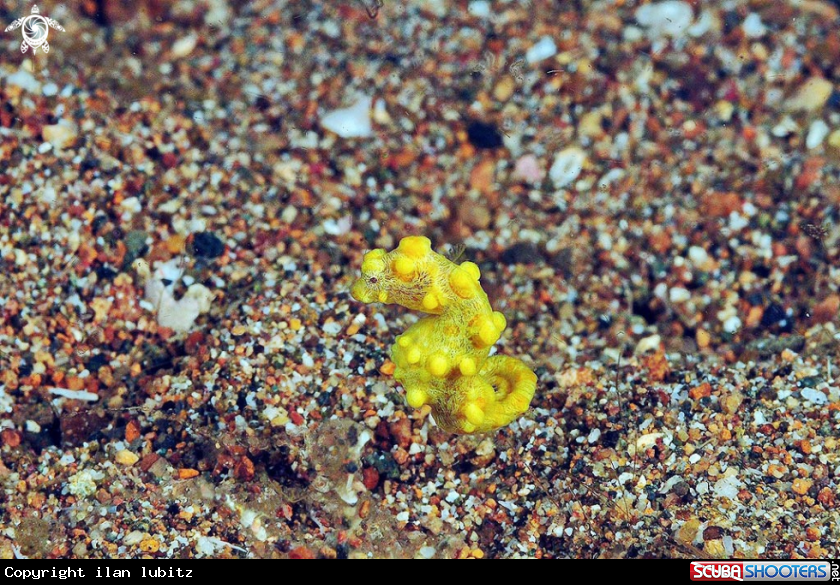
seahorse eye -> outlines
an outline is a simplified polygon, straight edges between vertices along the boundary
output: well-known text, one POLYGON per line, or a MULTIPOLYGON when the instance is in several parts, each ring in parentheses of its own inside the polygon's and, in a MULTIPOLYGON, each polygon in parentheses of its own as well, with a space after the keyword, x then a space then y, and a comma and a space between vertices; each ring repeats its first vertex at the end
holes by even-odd
POLYGON ((371 284, 376 284, 378 281, 379 280, 375 277, 370 277, 369 282, 371 284))

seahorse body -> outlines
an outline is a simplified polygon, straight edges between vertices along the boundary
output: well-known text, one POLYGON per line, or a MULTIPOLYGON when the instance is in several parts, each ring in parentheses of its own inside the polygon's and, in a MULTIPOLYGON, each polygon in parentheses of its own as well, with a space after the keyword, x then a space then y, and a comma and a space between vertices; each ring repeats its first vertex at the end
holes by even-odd
POLYGON ((437 424, 446 431, 464 434, 487 432, 509 424, 527 410, 536 389, 536 375, 520 360, 505 356, 489 356, 491 346, 497 342, 506 326, 505 316, 491 308, 489 301, 479 282, 480 270, 472 261, 456 264, 432 250, 430 239, 419 236, 410 236, 402 239, 398 247, 390 253, 378 248, 364 255, 360 277, 352 287, 352 297, 363 303, 394 303, 429 314, 400 335, 390 350, 396 368, 394 377, 405 386, 408 405, 417 408, 429 403, 437 424))

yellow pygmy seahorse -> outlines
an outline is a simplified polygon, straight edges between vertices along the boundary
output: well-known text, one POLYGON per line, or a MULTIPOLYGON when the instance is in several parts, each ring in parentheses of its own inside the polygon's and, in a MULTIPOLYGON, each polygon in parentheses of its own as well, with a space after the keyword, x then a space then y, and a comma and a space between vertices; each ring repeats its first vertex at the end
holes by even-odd
POLYGON ((491 308, 487 295, 479 284, 480 272, 476 264, 467 261, 458 265, 432 250, 430 239, 419 236, 409 236, 402 239, 395 250, 376 249, 365 254, 361 269, 362 275, 352 287, 352 297, 363 303, 394 303, 429 314, 398 336, 390 352, 396 367, 394 378, 405 386, 408 405, 417 408, 429 403, 436 423, 446 431, 462 434, 488 432, 509 424, 526 411, 535 392, 537 377, 520 359, 499 355, 489 356, 491 346, 497 342, 506 326, 505 316, 491 308))

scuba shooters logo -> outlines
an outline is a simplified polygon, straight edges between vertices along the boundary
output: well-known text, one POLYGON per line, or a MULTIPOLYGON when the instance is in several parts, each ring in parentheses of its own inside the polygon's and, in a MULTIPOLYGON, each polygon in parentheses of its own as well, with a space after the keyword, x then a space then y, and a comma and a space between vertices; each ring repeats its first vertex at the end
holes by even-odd
POLYGON ((819 561, 786 561, 772 562, 750 561, 692 561, 690 567, 690 577, 692 581, 840 581, 837 562, 819 561))
POLYGON ((61 31, 65 30, 59 23, 51 18, 41 15, 36 4, 32 9, 30 15, 13 21, 5 30, 6 32, 22 28, 23 41, 20 48, 22 53, 26 53, 30 46, 35 53, 40 46, 44 53, 48 53, 50 49, 47 39, 49 28, 61 31))
POLYGON ((743 567, 742 563, 734 562, 691 562, 691 581, 743 581, 743 567))

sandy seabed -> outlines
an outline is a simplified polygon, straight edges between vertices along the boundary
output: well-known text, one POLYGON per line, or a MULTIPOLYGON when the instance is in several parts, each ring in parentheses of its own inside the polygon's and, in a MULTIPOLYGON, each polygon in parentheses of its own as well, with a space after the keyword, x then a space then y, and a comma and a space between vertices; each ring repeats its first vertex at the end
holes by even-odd
MULTIPOLYGON (((459 1, 432 0, 317 2, 140 1, 131 11, 93 0, 39 6, 66 30, 48 30, 49 48, 20 51, 21 29, 0 35, 0 558, 563 557, 838 558, 840 396, 837 325, 840 277, 837 267, 840 140, 840 6, 830 1, 635 2, 459 1), (492 305, 508 318, 497 352, 522 358, 538 375, 538 391, 526 416, 494 434, 458 437, 437 429, 427 409, 409 409, 389 361, 389 345, 419 316, 392 305, 360 305, 348 295, 366 249, 393 248, 404 235, 426 235, 441 253, 478 263, 492 305)), ((0 19, 7 24, 30 13, 28 2, 3 2, 0 19)))

